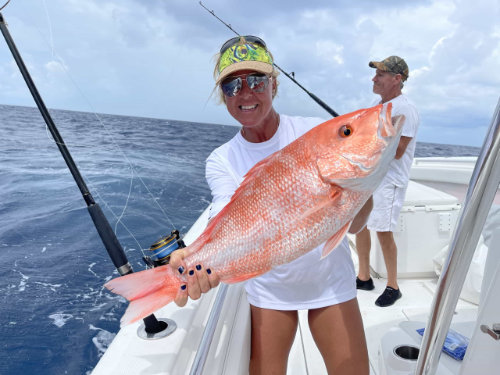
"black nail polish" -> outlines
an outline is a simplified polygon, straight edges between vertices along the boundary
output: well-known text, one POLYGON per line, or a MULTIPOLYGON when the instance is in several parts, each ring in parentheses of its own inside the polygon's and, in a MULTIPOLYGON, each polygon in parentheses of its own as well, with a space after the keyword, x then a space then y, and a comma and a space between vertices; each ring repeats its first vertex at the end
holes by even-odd
POLYGON ((209 267, 206 271, 208 275, 209 273, 209 276, 212 272, 210 268, 209 267))
POLYGON ((178 272, 181 274, 185 273, 184 272, 184 268, 185 267, 181 266, 178 268, 178 272))
POLYGON ((196 270, 199 270, 197 271, 201 270, 201 265, 197 264, 199 265, 196 265, 196 270))
POLYGON ((189 275, 192 276, 194 275, 194 270, 189 270, 189 275))
POLYGON ((182 284, 180 288, 182 289, 180 290, 186 290, 186 285, 184 284, 183 285, 182 284))

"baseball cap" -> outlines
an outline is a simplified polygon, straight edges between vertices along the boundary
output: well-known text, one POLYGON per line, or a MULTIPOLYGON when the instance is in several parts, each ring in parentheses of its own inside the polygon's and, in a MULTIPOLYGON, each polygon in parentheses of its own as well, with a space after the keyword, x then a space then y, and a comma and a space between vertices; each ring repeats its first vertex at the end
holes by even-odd
POLYGON ((379 69, 383 71, 392 73, 399 74, 403 77, 403 81, 407 80, 409 76, 409 70, 408 66, 405 61, 405 60, 398 56, 391 56, 379 62, 375 61, 370 61, 369 64, 370 67, 379 69))
POLYGON ((228 76, 234 72, 242 70, 252 70, 269 75, 273 73, 273 60, 271 55, 268 51, 265 44, 260 38, 251 36, 243 36, 230 39, 225 43, 221 49, 221 54, 218 67, 218 76, 215 83, 218 84, 228 76))

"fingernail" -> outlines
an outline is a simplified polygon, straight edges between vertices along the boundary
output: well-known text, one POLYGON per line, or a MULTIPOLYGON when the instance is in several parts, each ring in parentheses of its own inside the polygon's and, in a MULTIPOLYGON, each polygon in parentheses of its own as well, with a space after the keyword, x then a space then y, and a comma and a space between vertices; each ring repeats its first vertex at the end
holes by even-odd
POLYGON ((189 275, 192 276, 194 275, 194 270, 189 270, 189 275))
POLYGON ((196 268, 198 271, 201 270, 201 265, 197 264, 199 265, 196 265, 196 268))
POLYGON ((182 286, 181 284, 181 288, 180 286, 181 290, 184 290, 182 291, 186 290, 186 286, 184 283, 182 286))
POLYGON ((184 272, 184 268, 185 267, 181 266, 178 268, 178 272, 181 274, 185 273, 184 272))
POLYGON ((209 273, 209 276, 212 272, 210 268, 209 267, 206 271, 208 275, 209 273))

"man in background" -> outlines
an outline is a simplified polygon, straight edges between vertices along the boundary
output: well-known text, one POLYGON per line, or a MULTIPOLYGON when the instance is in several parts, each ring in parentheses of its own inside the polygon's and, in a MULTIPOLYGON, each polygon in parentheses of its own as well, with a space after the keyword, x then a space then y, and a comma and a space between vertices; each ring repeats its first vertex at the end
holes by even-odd
POLYGON ((387 284, 385 289, 375 302, 376 305, 383 307, 393 305, 402 295, 397 280, 397 248, 393 234, 397 226, 399 214, 403 204, 416 143, 415 138, 419 123, 419 116, 415 106, 402 92, 403 84, 409 77, 409 70, 405 61, 397 56, 391 56, 379 62, 373 61, 369 62, 369 67, 377 69, 373 80, 373 92, 381 96, 380 103, 392 102, 392 117, 399 115, 405 116, 402 134, 396 153, 395 158, 391 163, 387 174, 373 195, 374 206, 365 228, 356 235, 356 244, 359 260, 359 270, 356 282, 357 289, 368 290, 374 290, 374 284, 370 274, 370 254, 371 242, 370 231, 376 231, 379 242, 382 250, 387 271, 387 284))

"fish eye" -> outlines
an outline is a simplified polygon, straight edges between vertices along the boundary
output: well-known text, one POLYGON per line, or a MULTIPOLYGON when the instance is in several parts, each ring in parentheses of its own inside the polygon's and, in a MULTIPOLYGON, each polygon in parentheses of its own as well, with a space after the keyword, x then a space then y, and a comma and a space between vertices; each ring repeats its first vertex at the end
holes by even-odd
POLYGON ((344 138, 348 137, 352 135, 353 131, 352 127, 349 125, 342 125, 339 129, 339 133, 340 137, 344 138))

